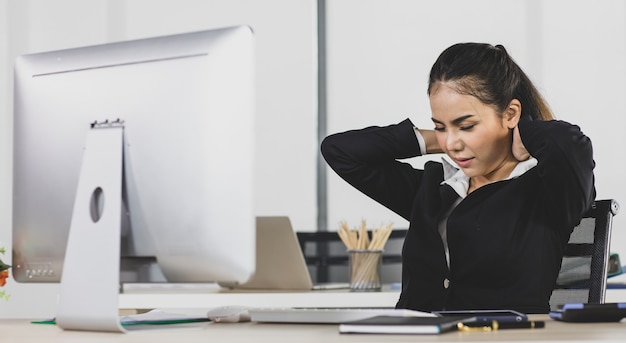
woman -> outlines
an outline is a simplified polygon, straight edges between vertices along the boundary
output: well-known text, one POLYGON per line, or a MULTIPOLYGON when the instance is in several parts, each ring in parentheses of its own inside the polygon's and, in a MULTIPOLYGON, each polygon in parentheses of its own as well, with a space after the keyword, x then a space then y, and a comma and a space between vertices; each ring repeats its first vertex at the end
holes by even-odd
POLYGON ((572 231, 595 198, 592 146, 590 141, 575 124, 554 120, 549 108, 533 84, 501 45, 464 43, 451 46, 441 54, 431 69, 428 90, 434 130, 417 129, 408 119, 398 124, 382 127, 370 127, 329 136, 322 142, 321 150, 329 166, 351 185, 409 221, 410 225, 403 247, 402 291, 396 307, 427 311, 473 309, 513 309, 527 313, 545 313, 549 311, 549 299, 559 271, 564 247, 572 231), (429 153, 445 153, 451 162, 427 162, 423 169, 417 169, 399 160, 429 153))

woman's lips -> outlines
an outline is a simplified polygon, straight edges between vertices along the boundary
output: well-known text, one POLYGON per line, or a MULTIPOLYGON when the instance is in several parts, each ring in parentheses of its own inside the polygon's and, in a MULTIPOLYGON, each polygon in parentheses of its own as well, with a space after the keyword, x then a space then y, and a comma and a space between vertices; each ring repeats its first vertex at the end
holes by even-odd
POLYGON ((455 158, 455 161, 459 167, 464 168, 468 168, 473 160, 473 158, 455 158))

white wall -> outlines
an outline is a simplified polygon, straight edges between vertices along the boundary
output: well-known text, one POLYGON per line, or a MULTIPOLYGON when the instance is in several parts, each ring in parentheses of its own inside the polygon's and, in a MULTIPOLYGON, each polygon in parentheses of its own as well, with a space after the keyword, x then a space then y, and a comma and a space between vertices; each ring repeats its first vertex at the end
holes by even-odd
MULTIPOLYGON (((623 175, 626 117, 626 110, 619 104, 626 94, 626 23, 626 3, 622 0, 593 1, 589 0, 539 0, 517 1, 484 0, 466 1, 353 0, 328 1, 328 133, 367 126, 396 123, 408 117, 418 126, 431 128, 430 111, 426 90, 429 70, 439 53, 454 42, 473 41, 503 44, 546 97, 558 118, 579 124, 594 143, 598 199, 614 198, 626 205, 626 182, 623 175)), ((342 219, 357 225, 362 217, 372 226, 392 222, 398 227, 408 227, 407 222, 356 191, 329 170, 328 174, 329 228, 335 228, 342 219)), ((614 217, 612 251, 620 253, 626 261, 626 212, 614 217)), ((412 163, 419 165, 424 161, 416 159, 412 163)))
MULTIPOLYGON (((533 49, 529 46, 527 4, 520 1, 439 1, 425 2, 406 0, 344 0, 328 2, 328 39, 329 63, 328 129, 329 133, 372 125, 385 125, 399 122, 408 117, 419 127, 429 128, 433 127, 426 90, 430 68, 440 52, 451 44, 462 41, 475 41, 498 42, 504 44, 522 65, 533 57, 533 49)), ((374 227, 391 221, 398 227, 409 227, 405 220, 367 198, 339 178, 331 171, 328 178, 329 190, 329 226, 334 227, 341 219, 356 224, 363 218, 374 227)), ((419 166, 428 157, 414 162, 419 166)))
MULTIPOLYGON (((2 67, 0 77, 0 215, 0 240, 8 247, 11 240, 10 206, 11 202, 12 92, 12 65, 15 57, 21 54, 68 48, 116 41, 207 29, 238 24, 250 24, 255 31, 257 61, 257 130, 256 211, 258 215, 289 214, 295 229, 303 231, 316 230, 316 155, 318 150, 316 135, 317 92, 316 3, 312 0, 92 0, 0 0, 0 62, 2 67)), ((0 316, 25 317, 54 315, 57 285, 36 285, 18 284, 11 279, 5 288, 13 296, 7 304, 0 303, 0 316)), ((10 261, 10 248, 3 260, 10 261)))
MULTIPOLYGON (((395 123, 409 116, 418 126, 431 127, 426 90, 428 72, 437 55, 450 44, 461 41, 482 41, 503 44, 544 92, 559 118, 581 124, 595 145, 598 198, 616 198, 626 205, 626 185, 619 169, 623 163, 626 136, 619 131, 626 126, 625 112, 619 104, 626 91, 624 83, 626 54, 626 6, 623 0, 474 0, 415 1, 411 0, 327 0, 328 78, 328 133, 369 125, 395 123)), ((316 138, 316 53, 315 0, 0 0, 0 168, 0 240, 7 246, 11 240, 11 156, 12 136, 11 81, 13 59, 20 54, 203 29, 241 23, 252 24, 257 34, 259 160, 256 203, 259 214, 286 214, 291 216, 297 230, 314 230, 316 222, 315 165, 318 149, 316 138)), ((329 228, 333 230, 341 219, 357 224, 363 217, 373 226, 392 221, 399 227, 407 225, 400 219, 354 190, 329 171, 329 228)), ((54 314, 57 285, 24 285, 10 280, 5 289, 13 295, 8 303, 0 303, 0 317, 46 317, 54 314)), ((614 221, 613 250, 626 257, 626 214, 622 213, 614 221)))

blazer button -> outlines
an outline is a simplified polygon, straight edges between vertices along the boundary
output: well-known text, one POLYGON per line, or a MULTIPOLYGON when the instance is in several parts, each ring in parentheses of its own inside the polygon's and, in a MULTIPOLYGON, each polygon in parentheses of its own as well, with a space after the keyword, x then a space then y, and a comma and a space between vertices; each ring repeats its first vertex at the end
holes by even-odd
POLYGON ((445 278, 447 279, 444 279, 443 284, 444 288, 447 288, 445 289, 449 288, 450 283, 449 279, 445 278))

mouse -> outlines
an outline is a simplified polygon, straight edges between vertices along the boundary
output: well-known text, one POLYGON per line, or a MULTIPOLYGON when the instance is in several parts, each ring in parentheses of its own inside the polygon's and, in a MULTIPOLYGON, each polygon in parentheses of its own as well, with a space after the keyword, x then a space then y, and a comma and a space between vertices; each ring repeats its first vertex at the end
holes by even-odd
POLYGON ((242 306, 223 306, 210 309, 207 313, 207 317, 213 322, 233 323, 238 322, 246 322, 250 321, 250 315, 248 311, 248 307, 242 306))

